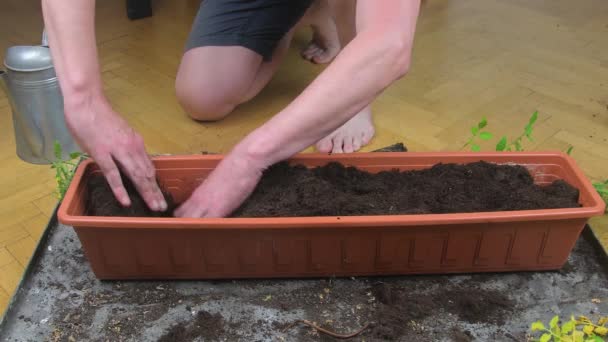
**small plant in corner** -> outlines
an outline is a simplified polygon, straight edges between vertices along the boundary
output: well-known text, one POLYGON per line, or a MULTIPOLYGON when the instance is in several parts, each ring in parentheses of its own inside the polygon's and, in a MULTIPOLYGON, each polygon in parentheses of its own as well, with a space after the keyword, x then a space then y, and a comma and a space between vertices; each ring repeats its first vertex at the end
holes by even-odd
POLYGON ((569 320, 560 325, 560 320, 559 316, 554 316, 549 323, 549 327, 546 327, 540 320, 531 324, 531 329, 534 335, 542 334, 538 337, 533 337, 528 341, 541 342, 604 342, 604 336, 608 335, 608 330, 605 326, 608 321, 608 317, 601 317, 597 323, 593 323, 590 319, 584 316, 579 316, 576 320, 573 315, 569 320))
MULTIPOLYGON (((522 144, 525 137, 530 141, 534 141, 532 137, 534 126, 538 118, 538 111, 535 111, 529 119, 522 133, 516 138, 510 141, 508 140, 507 136, 503 136, 496 145, 495 150, 498 151, 524 151, 522 144)), ((472 151, 476 152, 480 151, 479 141, 487 141, 493 138, 494 134, 484 129, 488 124, 487 118, 483 118, 477 125, 471 127, 471 136, 464 145, 463 148, 469 146, 472 151)), ((569 147, 568 153, 570 153, 573 147, 569 147)))
MULTIPOLYGON (((598 192, 605 203, 608 204, 608 180, 607 180, 603 182, 594 182, 593 185, 597 192, 598 192)), ((608 212, 608 206, 605 211, 608 212)))
POLYGON ((471 127, 471 136, 462 148, 470 146, 471 150, 476 152, 480 151, 480 145, 476 142, 478 138, 485 141, 492 139, 493 135, 489 132, 484 130, 488 123, 486 118, 482 118, 482 120, 476 125, 471 127))
POLYGON ((496 151, 523 151, 522 140, 526 137, 529 141, 533 141, 532 135, 533 131, 534 125, 538 118, 538 111, 535 111, 530 118, 524 129, 523 133, 513 140, 510 143, 505 135, 499 141, 496 146, 496 151))
POLYGON ((80 152, 73 152, 69 154, 69 159, 63 159, 61 144, 57 141, 54 142, 54 151, 55 159, 52 163, 51 168, 55 170, 55 178, 57 185, 56 193, 59 200, 62 200, 66 192, 74 174, 75 169, 81 159, 86 158, 86 155, 80 152))

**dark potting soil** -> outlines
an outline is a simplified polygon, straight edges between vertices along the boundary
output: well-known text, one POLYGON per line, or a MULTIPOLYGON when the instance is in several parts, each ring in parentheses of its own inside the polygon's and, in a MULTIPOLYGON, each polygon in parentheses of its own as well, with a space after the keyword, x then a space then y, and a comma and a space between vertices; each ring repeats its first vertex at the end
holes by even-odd
MULTIPOLYGON (((465 164, 438 164, 428 169, 411 171, 385 171, 374 174, 336 163, 310 169, 300 165, 292 166, 283 161, 267 169, 250 198, 231 216, 236 217, 289 217, 416 214, 503 211, 578 207, 579 191, 561 179, 542 187, 533 183, 533 178, 525 167, 516 165, 500 165, 484 162, 465 164)), ((100 216, 170 216, 171 209, 164 213, 155 213, 149 210, 131 183, 123 177, 133 203, 131 207, 125 209, 115 200, 111 190, 101 175, 95 175, 89 179, 89 187, 92 192, 89 198, 89 214, 100 216)), ((167 194, 168 200, 173 208, 173 202, 167 194)))
POLYGON ((131 180, 123 174, 120 176, 131 201, 131 205, 127 207, 122 206, 115 198, 111 189, 104 176, 100 173, 95 173, 88 178, 88 183, 89 195, 87 199, 87 213, 91 216, 110 216, 133 217, 173 217, 172 213, 176 206, 171 195, 166 191, 162 191, 168 206, 167 212, 157 212, 150 210, 143 199, 137 191, 135 186, 131 180))
POLYGON ((547 186, 535 185, 529 171, 521 165, 500 165, 483 162, 464 164, 438 164, 428 169, 413 171, 387 171, 374 174, 336 163, 311 169, 301 166, 291 166, 286 163, 280 163, 268 169, 252 195, 233 215, 240 217, 321 216, 377 215, 480 212, 578 207, 579 191, 562 180, 558 180, 547 186))

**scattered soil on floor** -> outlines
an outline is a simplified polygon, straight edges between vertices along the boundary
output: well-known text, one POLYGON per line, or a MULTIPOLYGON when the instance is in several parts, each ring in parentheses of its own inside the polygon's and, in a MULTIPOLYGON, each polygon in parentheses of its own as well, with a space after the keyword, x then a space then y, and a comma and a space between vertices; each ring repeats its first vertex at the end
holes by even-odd
MULTIPOLYGON (((310 169, 300 165, 293 166, 283 162, 270 167, 264 174, 258 186, 250 197, 232 216, 237 217, 285 217, 417 214, 478 212, 579 207, 579 191, 560 179, 549 185, 541 186, 534 184, 533 178, 525 167, 516 165, 500 165, 484 162, 465 164, 438 164, 428 169, 402 172, 395 170, 374 174, 336 163, 310 169)), ((90 191, 88 205, 89 215, 104 216, 170 216, 175 206, 169 195, 165 195, 171 208, 165 213, 156 213, 149 210, 128 178, 122 177, 133 203, 130 207, 124 208, 115 200, 110 188, 100 173, 89 178, 88 184, 90 191)))
POLYGON ((373 329, 373 337, 383 340, 394 340, 403 335, 405 331, 415 329, 416 323, 432 315, 455 315, 462 321, 469 323, 489 323, 503 325, 507 315, 515 309, 515 303, 508 297, 499 291, 468 287, 464 288, 453 287, 448 290, 431 291, 427 293, 422 293, 405 288, 382 283, 373 287, 372 292, 379 303, 375 319, 376 323, 373 329))
POLYGON ((219 313, 212 314, 206 311, 200 311, 196 314, 196 318, 190 322, 182 322, 175 325, 168 330, 157 342, 194 341, 197 337, 203 337, 205 341, 216 341, 224 332, 224 319, 219 313))

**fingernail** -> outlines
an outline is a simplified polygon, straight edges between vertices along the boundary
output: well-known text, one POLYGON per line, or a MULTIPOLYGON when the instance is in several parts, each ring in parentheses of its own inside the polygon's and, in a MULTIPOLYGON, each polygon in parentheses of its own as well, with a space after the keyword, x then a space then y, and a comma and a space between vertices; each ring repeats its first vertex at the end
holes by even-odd
POLYGON ((163 199, 160 204, 161 208, 162 211, 166 211, 168 206, 165 200, 163 199))
POLYGON ((152 207, 151 209, 155 211, 158 211, 160 208, 159 202, 155 200, 152 203, 152 207))

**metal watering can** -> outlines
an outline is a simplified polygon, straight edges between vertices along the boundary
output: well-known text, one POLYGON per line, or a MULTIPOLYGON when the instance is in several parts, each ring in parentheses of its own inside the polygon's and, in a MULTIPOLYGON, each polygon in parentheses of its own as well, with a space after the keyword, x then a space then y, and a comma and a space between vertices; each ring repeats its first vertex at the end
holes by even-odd
POLYGON ((80 150, 65 125, 63 99, 51 57, 50 50, 46 43, 46 36, 43 32, 43 46, 16 46, 8 48, 4 62, 7 71, 0 70, 0 85, 6 93, 12 108, 17 155, 26 162, 37 164, 49 164, 55 159, 54 150, 54 144, 56 140, 61 144, 63 152, 63 158, 67 158, 69 154, 80 150))

